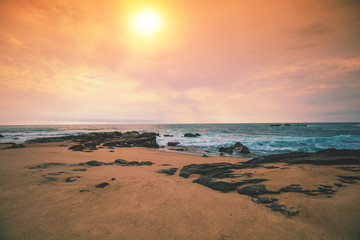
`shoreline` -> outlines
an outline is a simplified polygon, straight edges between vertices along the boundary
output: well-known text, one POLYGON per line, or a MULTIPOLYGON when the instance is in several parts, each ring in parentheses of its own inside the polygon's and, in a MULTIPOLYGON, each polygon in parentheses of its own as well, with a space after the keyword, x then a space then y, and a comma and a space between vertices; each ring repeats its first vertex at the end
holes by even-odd
POLYGON ((58 145, 70 143, 47 143, 25 144, 26 148, 0 149, 0 235, 5 239, 156 239, 297 239, 359 239, 360 185, 356 180, 353 184, 340 182, 336 176, 359 176, 358 165, 347 165, 351 171, 338 168, 338 165, 328 166, 305 164, 290 164, 283 162, 260 164, 265 167, 254 166, 238 168, 250 159, 227 157, 202 157, 198 155, 178 153, 138 147, 130 148, 100 149, 93 152, 77 152, 58 145), (209 175, 202 166, 208 167, 210 172, 219 171, 227 166, 235 177, 212 179, 216 182, 237 183, 237 190, 224 192, 206 182, 198 181, 209 175), (260 178, 265 180, 259 184, 266 185, 266 190, 275 192, 254 197, 236 192, 254 184, 245 182, 260 178), (292 184, 300 184, 303 189, 317 190, 322 185, 325 192, 311 192, 316 195, 307 195, 300 191, 276 192, 292 184), (286 206, 286 211, 275 211, 266 204, 255 202, 266 197, 278 199, 279 205, 286 206), (177 168, 174 175, 157 172, 177 168), (83 164, 90 161, 100 162, 99 166, 83 164), (151 162, 151 165, 137 165, 131 162, 151 162), (184 166, 192 166, 196 168, 187 167, 189 176, 185 177, 184 166), (95 187, 102 183, 110 184, 101 188, 95 187), (48 163, 63 163, 63 165, 45 165, 48 163), (340 183, 345 187, 336 187, 333 183, 340 183), (224 163, 221 168, 217 167, 217 163, 224 163), (125 161, 116 163, 117 158, 125 161))

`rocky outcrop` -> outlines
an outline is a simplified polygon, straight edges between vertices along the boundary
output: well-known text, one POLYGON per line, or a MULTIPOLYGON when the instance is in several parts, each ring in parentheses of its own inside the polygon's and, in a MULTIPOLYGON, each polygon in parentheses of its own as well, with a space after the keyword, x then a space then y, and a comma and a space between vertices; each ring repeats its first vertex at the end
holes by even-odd
POLYGON ((235 152, 245 154, 250 154, 250 149, 249 151, 248 147, 244 146, 242 146, 237 148, 236 147, 235 152))
POLYGON ((325 150, 321 150, 317 152, 313 153, 296 152, 290 153, 269 155, 256 158, 250 160, 244 163, 249 164, 255 164, 272 163, 283 162, 291 164, 302 164, 325 165, 360 165, 360 150, 352 150, 344 149, 340 150, 334 149, 327 149, 325 150))
POLYGON ((77 145, 74 145, 68 148, 69 150, 76 151, 82 151, 86 148, 82 145, 81 144, 77 145))
POLYGON ((219 152, 230 154, 233 154, 233 147, 221 147, 217 150, 219 150, 219 152))
POLYGON ((233 146, 229 147, 221 147, 217 150, 222 153, 233 154, 234 150, 235 150, 236 153, 247 154, 251 153, 250 152, 248 148, 241 143, 240 142, 236 142, 233 146))
POLYGON ((115 164, 123 166, 142 166, 146 165, 150 166, 154 164, 153 163, 149 161, 144 161, 140 162, 136 161, 129 161, 131 162, 122 159, 118 159, 114 161, 114 165, 115 164))
POLYGON ((240 194, 247 195, 253 197, 260 195, 267 194, 278 194, 279 192, 274 191, 270 191, 266 189, 266 185, 262 184, 255 184, 253 185, 247 186, 243 188, 238 189, 237 192, 240 194))
POLYGON ((176 142, 174 141, 172 142, 168 142, 167 145, 170 146, 178 146, 176 145, 180 144, 180 142, 176 142))
POLYGON ((83 134, 75 136, 68 136, 45 138, 39 138, 27 141, 27 143, 36 143, 59 142, 68 141, 80 143, 76 146, 82 145, 83 149, 81 150, 81 147, 75 147, 69 150, 79 151, 88 150, 97 150, 97 146, 103 144, 104 147, 137 147, 156 148, 160 148, 156 141, 157 133, 149 132, 140 133, 135 131, 127 132, 123 133, 115 131, 116 132, 106 132, 83 134))
POLYGON ((186 133, 185 132, 184 137, 195 137, 202 136, 198 133, 195 134, 191 133, 186 133))
POLYGON ((175 173, 178 169, 179 168, 170 168, 168 169, 162 169, 158 171, 157 172, 157 173, 161 173, 169 175, 174 175, 175 173))
POLYGON ((13 143, 12 145, 7 148, 25 148, 25 145, 21 144, 19 144, 13 143))
POLYGON ((0 136, 0 138, 3 138, 4 137, 1 133, 0 136))

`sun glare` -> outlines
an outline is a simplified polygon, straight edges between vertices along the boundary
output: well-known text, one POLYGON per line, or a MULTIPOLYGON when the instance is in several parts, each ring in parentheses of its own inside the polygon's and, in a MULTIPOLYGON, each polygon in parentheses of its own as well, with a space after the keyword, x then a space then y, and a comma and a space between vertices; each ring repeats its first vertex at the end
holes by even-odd
POLYGON ((160 29, 161 25, 161 20, 159 16, 155 11, 151 9, 148 9, 143 11, 136 15, 133 19, 133 24, 136 30, 140 33, 144 35, 150 35, 160 29))

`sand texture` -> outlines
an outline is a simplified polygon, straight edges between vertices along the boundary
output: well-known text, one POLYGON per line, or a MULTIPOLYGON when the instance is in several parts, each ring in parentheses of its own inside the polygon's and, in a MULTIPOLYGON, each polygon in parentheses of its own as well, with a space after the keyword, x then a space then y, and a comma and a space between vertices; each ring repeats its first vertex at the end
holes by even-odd
POLYGON ((99 149, 93 152, 72 151, 60 144, 73 144, 56 142, 27 144, 25 148, 6 149, 7 145, 0 145, 0 156, 0 239, 227 239, 360 239, 360 166, 351 161, 346 165, 333 164, 327 165, 288 162, 284 161, 252 164, 245 159, 225 157, 210 157, 161 151, 156 149, 132 148, 99 149))

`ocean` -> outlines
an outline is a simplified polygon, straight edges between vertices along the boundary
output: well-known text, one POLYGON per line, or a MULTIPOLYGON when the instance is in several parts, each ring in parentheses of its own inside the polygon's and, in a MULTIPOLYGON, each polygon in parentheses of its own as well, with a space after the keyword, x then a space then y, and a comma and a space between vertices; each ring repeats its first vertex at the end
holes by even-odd
MULTIPOLYGON (((168 141, 176 141, 180 142, 180 146, 186 147, 188 152, 211 155, 219 155, 218 148, 222 146, 232 146, 234 143, 239 142, 248 147, 251 152, 249 157, 253 157, 270 154, 294 152, 298 151, 303 152, 314 152, 323 149, 331 148, 342 149, 360 149, 360 123, 301 123, 275 124, 257 123, 255 124, 115 124, 93 125, 0 125, 0 134, 4 136, 0 138, 0 143, 10 142, 23 143, 28 140, 41 137, 49 137, 69 135, 75 135, 93 132, 124 131, 134 131, 143 132, 147 131, 159 133, 157 141, 160 146, 166 146, 168 141), (201 136, 193 138, 184 137, 184 133, 199 133, 201 136)), ((246 155, 238 154, 233 154, 234 157, 243 157, 246 155)))

